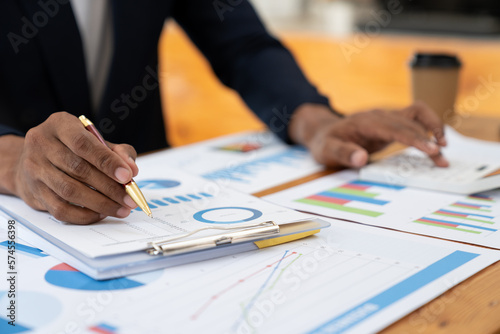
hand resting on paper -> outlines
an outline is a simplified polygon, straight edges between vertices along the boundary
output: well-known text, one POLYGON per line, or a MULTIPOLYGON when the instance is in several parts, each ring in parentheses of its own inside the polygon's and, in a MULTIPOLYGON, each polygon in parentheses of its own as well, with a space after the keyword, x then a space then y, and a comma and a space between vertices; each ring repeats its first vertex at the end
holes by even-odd
POLYGON ((125 218, 136 205, 121 185, 130 181, 139 171, 135 163, 136 153, 131 145, 107 143, 111 150, 100 143, 94 135, 87 131, 78 118, 65 112, 53 113, 45 122, 29 130, 25 137, 10 135, 0 136, 0 150, 3 156, 0 168, 0 192, 18 196, 34 209, 47 211, 57 219, 76 224, 86 224, 98 221, 107 216, 125 218))
POLYGON ((377 109, 341 117, 333 113, 326 107, 321 105, 305 104, 297 108, 292 117, 289 129, 289 134, 292 140, 307 147, 317 161, 328 166, 345 166, 358 168, 367 164, 369 154, 380 150, 395 141, 409 146, 413 146, 429 155, 436 165, 440 167, 448 167, 448 161, 440 154, 440 147, 446 146, 443 124, 435 113, 425 104, 420 101, 404 109, 391 111, 377 109), (435 141, 428 138, 428 131, 433 134, 435 141))

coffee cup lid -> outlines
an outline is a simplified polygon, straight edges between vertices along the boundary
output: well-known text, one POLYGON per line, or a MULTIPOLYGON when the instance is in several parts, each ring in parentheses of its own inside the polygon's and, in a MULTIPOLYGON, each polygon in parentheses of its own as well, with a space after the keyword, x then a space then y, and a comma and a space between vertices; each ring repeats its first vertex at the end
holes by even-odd
POLYGON ((412 68, 421 67, 427 67, 450 68, 460 68, 461 64, 460 60, 454 55, 448 54, 426 53, 416 53, 411 60, 410 65, 412 68))

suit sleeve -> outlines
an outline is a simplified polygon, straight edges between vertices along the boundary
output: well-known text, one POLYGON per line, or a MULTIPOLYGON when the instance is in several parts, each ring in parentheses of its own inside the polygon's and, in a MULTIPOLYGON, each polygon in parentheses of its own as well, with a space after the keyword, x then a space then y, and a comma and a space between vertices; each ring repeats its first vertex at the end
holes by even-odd
POLYGON ((238 92, 245 102, 268 127, 282 139, 289 142, 288 125, 291 117, 296 108, 304 103, 315 103, 330 106, 327 98, 318 93, 317 89, 307 80, 289 51, 275 38, 270 35, 247 0, 234 1, 224 0, 209 1, 205 0, 181 0, 176 2, 173 16, 209 61, 215 73, 224 84, 238 92))
MULTIPOLYGON (((9 135, 13 135, 24 136, 25 132, 21 131, 16 125, 16 115, 20 115, 13 110, 6 101, 8 98, 6 95, 7 90, 6 87, 5 79, 2 75, 0 78, 0 132, 0 136, 9 135)), ((4 60, 0 55, 0 61, 4 60)))
POLYGON ((24 133, 12 127, 10 127, 6 125, 0 124, 0 136, 9 135, 13 135, 24 136, 24 133))

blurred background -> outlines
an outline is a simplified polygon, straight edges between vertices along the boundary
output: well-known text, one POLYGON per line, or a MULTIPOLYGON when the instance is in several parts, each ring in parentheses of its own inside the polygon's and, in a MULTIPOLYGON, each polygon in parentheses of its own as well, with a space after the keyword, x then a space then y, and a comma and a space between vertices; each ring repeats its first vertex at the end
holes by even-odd
POLYGON ((345 36, 363 28, 365 24, 374 19, 373 13, 382 10, 391 11, 391 7, 403 8, 382 26, 385 33, 444 34, 489 36, 493 37, 499 33, 500 2, 492 0, 443 0, 439 1, 425 0, 412 1, 378 0, 277 0, 270 1, 263 0, 251 0, 271 28, 277 31, 288 30, 326 33, 337 36, 345 36))
MULTIPOLYGON (((270 31, 287 45, 312 83, 324 94, 329 97, 334 108, 344 113, 348 113, 375 108, 401 108, 412 103, 409 61, 415 52, 442 52, 456 54, 463 62, 455 108, 460 117, 456 127, 473 127, 475 117, 500 117, 500 2, 485 0, 417 0, 251 0, 270 31)), ((209 65, 176 24, 168 21, 160 43, 160 63, 162 91, 169 130, 169 140, 175 147, 229 133, 264 128, 236 94, 220 84, 214 76, 209 65)), ((486 138, 493 130, 498 138, 498 128, 484 129, 486 138)))

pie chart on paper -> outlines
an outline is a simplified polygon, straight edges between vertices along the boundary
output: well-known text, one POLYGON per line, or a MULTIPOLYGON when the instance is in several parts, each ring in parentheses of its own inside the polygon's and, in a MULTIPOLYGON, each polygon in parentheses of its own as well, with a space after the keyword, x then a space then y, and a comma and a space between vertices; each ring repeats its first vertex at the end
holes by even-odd
POLYGON ((193 218, 200 222, 204 223, 215 224, 232 224, 248 222, 255 220, 263 215, 261 211, 252 208, 244 207, 218 207, 204 210, 196 212, 193 216, 193 218))
POLYGON ((64 288, 79 290, 89 290, 93 291, 106 290, 121 290, 135 288, 144 286, 156 280, 162 275, 163 271, 159 270, 145 273, 132 275, 125 277, 114 279, 98 281, 82 273, 70 266, 64 263, 62 263, 51 268, 45 275, 45 280, 52 285, 64 288))

